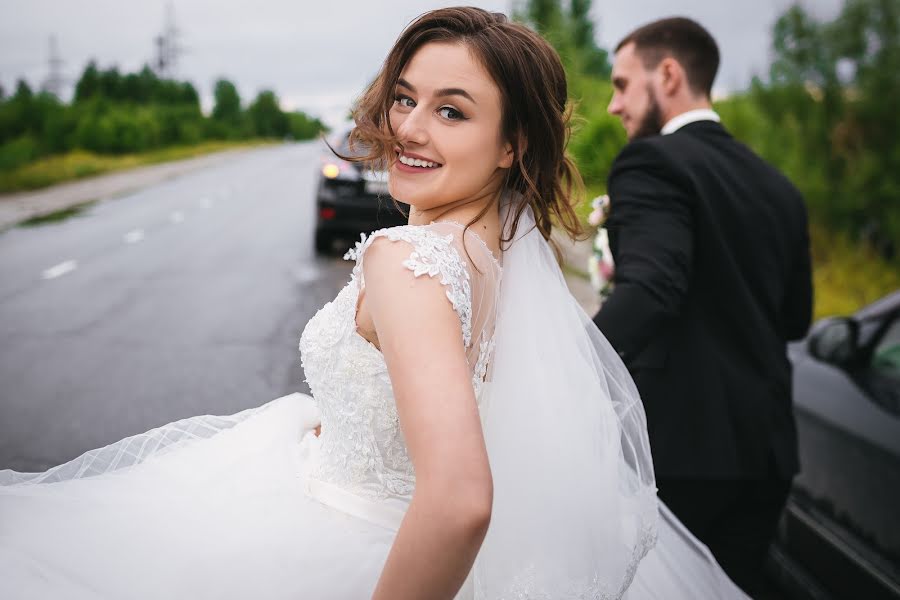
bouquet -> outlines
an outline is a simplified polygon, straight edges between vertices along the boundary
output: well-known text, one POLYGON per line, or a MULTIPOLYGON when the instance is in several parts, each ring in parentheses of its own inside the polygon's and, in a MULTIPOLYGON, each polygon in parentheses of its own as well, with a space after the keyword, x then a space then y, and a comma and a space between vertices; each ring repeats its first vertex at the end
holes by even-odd
POLYGON ((601 195, 592 201, 593 210, 588 217, 588 222, 593 226, 597 227, 597 233, 594 239, 593 252, 588 260, 588 271, 592 287, 599 293, 602 304, 612 291, 613 285, 614 264, 609 245, 608 233, 604 225, 609 212, 610 200, 608 195, 601 195))

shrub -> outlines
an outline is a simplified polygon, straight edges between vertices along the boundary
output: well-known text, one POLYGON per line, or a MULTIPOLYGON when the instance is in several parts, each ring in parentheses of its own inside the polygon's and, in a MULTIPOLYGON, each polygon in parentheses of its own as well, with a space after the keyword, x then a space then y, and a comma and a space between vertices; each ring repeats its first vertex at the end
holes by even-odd
POLYGON ((37 141, 29 135, 25 135, 1 144, 0 146, 0 170, 11 170, 27 163, 35 159, 38 155, 39 149, 37 141))

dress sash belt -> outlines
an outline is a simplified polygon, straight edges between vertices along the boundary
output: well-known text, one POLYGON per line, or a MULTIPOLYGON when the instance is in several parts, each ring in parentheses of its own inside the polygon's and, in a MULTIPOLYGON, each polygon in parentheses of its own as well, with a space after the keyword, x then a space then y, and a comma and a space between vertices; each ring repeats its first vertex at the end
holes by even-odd
POLYGON ((334 484, 310 477, 307 481, 306 489, 309 496, 325 505, 350 515, 394 531, 398 530, 409 503, 399 498, 383 500, 375 500, 363 497, 334 484))

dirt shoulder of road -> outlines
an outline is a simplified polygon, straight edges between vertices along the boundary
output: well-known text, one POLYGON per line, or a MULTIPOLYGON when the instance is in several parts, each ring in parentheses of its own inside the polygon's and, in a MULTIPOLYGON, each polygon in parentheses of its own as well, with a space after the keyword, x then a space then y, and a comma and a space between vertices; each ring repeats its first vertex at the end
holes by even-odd
POLYGON ((257 148, 239 148, 187 159, 139 167, 56 185, 39 190, 6 194, 0 194, 0 232, 27 220, 74 208, 80 205, 111 199, 163 181, 171 179, 230 160, 245 153, 252 152, 257 148))

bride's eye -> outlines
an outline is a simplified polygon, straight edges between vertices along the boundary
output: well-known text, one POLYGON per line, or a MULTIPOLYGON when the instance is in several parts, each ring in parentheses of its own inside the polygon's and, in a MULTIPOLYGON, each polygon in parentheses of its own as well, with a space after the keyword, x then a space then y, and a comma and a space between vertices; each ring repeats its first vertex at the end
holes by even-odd
POLYGON ((415 108, 415 103, 410 97, 403 95, 395 95, 394 101, 396 105, 406 108, 415 108))
POLYGON ((456 121, 466 120, 467 118, 462 112, 450 106, 444 106, 439 109, 438 113, 447 120, 456 121))

